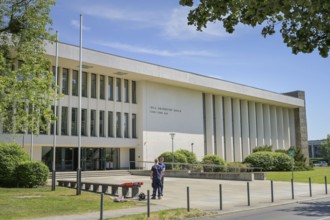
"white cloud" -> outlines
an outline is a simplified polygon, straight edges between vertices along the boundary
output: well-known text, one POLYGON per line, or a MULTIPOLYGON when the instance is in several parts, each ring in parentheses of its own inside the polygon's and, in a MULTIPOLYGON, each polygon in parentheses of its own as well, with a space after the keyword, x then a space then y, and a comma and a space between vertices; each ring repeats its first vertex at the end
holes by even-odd
POLYGON ((210 57, 216 57, 220 55, 208 51, 202 50, 192 50, 174 51, 166 50, 154 49, 142 47, 135 46, 127 44, 118 43, 116 42, 112 43, 106 42, 99 42, 96 44, 103 46, 109 47, 110 48, 117 49, 129 52, 147 54, 169 57, 188 56, 210 57))
MULTIPOLYGON (((80 21, 76 20, 71 20, 71 25, 76 28, 79 29, 80 29, 80 21)), ((92 28, 83 25, 82 29, 86 31, 88 31, 92 28)))

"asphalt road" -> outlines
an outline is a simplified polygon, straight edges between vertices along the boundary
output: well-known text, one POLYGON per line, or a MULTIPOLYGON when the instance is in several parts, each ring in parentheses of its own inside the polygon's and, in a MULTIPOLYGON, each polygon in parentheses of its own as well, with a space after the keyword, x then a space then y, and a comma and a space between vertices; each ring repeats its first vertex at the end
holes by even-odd
POLYGON ((235 220, 330 220, 330 198, 325 199, 315 200, 310 201, 279 206, 275 206, 267 208, 258 209, 227 214, 219 215, 210 217, 198 218, 196 219, 203 220, 212 220, 216 219, 235 220))

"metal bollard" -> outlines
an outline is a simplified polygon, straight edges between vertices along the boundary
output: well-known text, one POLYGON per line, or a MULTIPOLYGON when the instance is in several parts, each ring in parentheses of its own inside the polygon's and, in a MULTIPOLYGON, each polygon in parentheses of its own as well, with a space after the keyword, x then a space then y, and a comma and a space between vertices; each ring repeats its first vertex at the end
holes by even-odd
POLYGON ((324 180, 325 178, 325 194, 328 194, 327 183, 327 176, 325 176, 324 180))
POLYGON ((220 183, 219 187, 219 191, 220 203, 220 209, 221 211, 223 207, 222 206, 222 186, 220 183))
POLYGON ((100 209, 100 220, 103 220, 103 216, 104 204, 104 193, 101 193, 100 209))
POLYGON ((248 206, 250 206, 250 191, 249 182, 247 182, 247 196, 248 202, 248 206))
POLYGON ((149 219, 150 215, 150 190, 147 190, 147 216, 149 219))
POLYGON ((273 180, 271 180, 271 200, 272 204, 274 201, 274 197, 273 184, 273 180))
POLYGON ((311 177, 309 177, 309 187, 310 197, 312 197, 312 188, 311 181, 311 177))
POLYGON ((187 187, 187 211, 190 212, 190 202, 189 191, 189 187, 187 187))
POLYGON ((292 196, 292 200, 294 200, 294 183, 292 178, 291 181, 291 186, 292 196))

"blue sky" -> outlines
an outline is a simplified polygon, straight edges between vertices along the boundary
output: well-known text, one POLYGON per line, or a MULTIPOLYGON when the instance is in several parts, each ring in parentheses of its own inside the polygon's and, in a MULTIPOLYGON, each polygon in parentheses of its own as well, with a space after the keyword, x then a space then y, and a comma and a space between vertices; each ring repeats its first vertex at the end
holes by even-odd
POLYGON ((137 1, 129 0, 57 0, 56 6, 52 7, 51 15, 54 29, 59 31, 59 37, 62 42, 79 45, 79 22, 80 14, 83 14, 83 46, 92 49, 173 68, 218 78, 280 93, 298 90, 306 91, 307 119, 309 140, 325 138, 330 132, 330 58, 321 58, 318 53, 293 55, 290 48, 286 47, 279 33, 266 38, 260 35, 261 27, 253 28, 241 25, 237 27, 234 34, 227 34, 220 23, 210 24, 202 33, 195 31, 195 28, 187 25, 186 17, 190 8, 180 6, 177 0, 141 0, 137 1))

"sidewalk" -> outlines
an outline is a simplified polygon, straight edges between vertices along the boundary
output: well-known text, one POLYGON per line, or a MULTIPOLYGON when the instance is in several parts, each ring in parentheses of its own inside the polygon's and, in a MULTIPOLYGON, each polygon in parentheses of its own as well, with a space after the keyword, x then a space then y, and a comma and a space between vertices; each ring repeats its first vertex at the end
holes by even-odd
MULTIPOLYGON (((299 202, 314 199, 328 197, 325 193, 325 184, 312 184, 312 197, 310 197, 309 184, 303 183, 294 183, 294 201, 292 198, 290 182, 274 182, 274 203, 271 202, 271 186, 270 181, 257 181, 249 182, 250 194, 250 206, 248 206, 247 186, 247 182, 237 181, 212 180, 200 179, 176 178, 165 177, 164 196, 162 200, 151 200, 151 204, 150 211, 152 212, 169 209, 182 208, 187 208, 187 187, 189 187, 190 197, 190 209, 194 208, 221 213, 233 212, 285 204, 299 202), (220 183, 222 187, 222 211, 220 211, 220 204, 219 187, 220 183)), ((119 176, 87 178, 83 180, 104 183, 141 182, 145 182, 141 188, 140 192, 147 194, 147 190, 152 191, 150 178, 146 176, 119 176)), ((103 218, 114 218, 122 216, 143 213, 147 213, 147 206, 141 206, 143 207, 129 208, 118 210, 104 211, 103 218)), ((101 212, 94 212, 85 214, 48 217, 35 219, 36 220, 50 220, 63 219, 84 220, 99 219, 101 212)), ((140 201, 147 204, 146 201, 140 201)))

